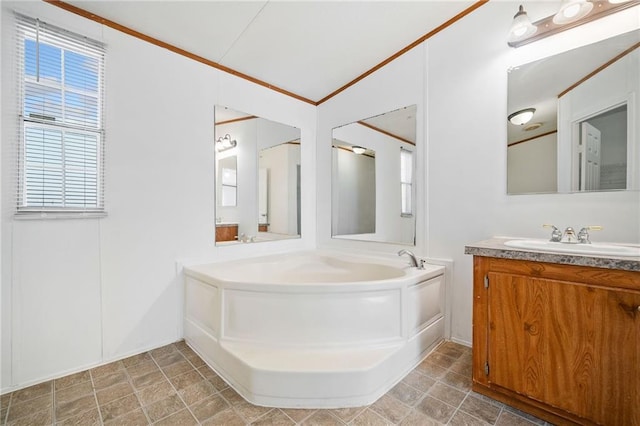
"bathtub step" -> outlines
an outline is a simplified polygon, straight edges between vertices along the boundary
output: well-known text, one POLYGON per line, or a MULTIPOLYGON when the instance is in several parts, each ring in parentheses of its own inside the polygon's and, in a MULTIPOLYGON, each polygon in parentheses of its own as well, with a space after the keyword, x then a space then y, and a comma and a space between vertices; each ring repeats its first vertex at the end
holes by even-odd
POLYGON ((401 349, 403 345, 397 344, 380 347, 363 349, 351 348, 321 349, 315 349, 288 347, 283 348, 253 343, 227 342, 220 343, 226 351, 252 368, 265 371, 296 373, 294 372, 314 373, 367 371, 382 363, 396 352, 401 349))

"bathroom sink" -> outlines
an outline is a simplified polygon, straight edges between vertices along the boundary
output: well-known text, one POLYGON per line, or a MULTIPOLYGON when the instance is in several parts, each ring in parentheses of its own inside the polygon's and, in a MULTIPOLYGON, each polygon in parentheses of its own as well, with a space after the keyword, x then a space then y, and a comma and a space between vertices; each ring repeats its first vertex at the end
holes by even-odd
POLYGON ((594 244, 571 244, 547 241, 547 240, 524 239, 520 240, 509 240, 503 244, 510 247, 543 251, 563 253, 604 256, 640 257, 640 247, 627 246, 621 245, 593 243, 594 244))

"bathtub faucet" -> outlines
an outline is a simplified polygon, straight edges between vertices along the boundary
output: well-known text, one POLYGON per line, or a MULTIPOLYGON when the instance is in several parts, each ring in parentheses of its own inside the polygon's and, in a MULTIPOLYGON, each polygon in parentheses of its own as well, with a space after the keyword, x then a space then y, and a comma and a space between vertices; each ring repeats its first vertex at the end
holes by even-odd
POLYGON ((422 259, 417 259, 415 255, 411 251, 403 249, 398 252, 398 256, 407 255, 410 257, 410 261, 412 266, 417 268, 420 269, 424 269, 424 260, 422 259))

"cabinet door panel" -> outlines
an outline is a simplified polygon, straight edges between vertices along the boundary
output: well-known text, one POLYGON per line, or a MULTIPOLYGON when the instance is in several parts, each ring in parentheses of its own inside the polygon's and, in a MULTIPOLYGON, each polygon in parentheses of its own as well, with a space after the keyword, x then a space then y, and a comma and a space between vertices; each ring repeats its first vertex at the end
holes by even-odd
POLYGON ((636 309, 640 302, 640 293, 632 291, 607 289, 594 286, 501 273, 491 273, 488 301, 489 332, 488 337, 490 373, 489 380, 495 384, 602 424, 640 424, 640 373, 639 361, 640 313, 636 309))

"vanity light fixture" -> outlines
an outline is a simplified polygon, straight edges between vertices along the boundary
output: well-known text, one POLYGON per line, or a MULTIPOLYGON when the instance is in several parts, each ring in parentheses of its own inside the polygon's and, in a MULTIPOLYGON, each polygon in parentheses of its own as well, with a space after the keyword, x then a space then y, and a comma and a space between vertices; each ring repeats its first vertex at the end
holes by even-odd
POLYGON ((527 14, 522 5, 520 5, 518 12, 514 16, 513 22, 510 28, 508 38, 508 42, 511 43, 528 38, 537 32, 537 27, 532 24, 527 14))
POLYGON ((220 152, 236 147, 237 143, 237 141, 236 140, 232 140, 229 134, 227 134, 223 137, 219 137, 216 141, 215 145, 218 152, 220 152))
POLYGON ((526 14, 521 5, 515 16, 507 40, 507 44, 512 47, 518 47, 593 21, 631 7, 640 5, 640 0, 564 0, 559 11, 555 14, 534 22, 530 25, 536 28, 536 31, 528 30, 524 21, 526 14), (518 32, 522 35, 517 36, 518 32))
POLYGON ((527 123, 532 119, 535 112, 535 108, 525 108, 527 109, 520 110, 513 113, 508 116, 508 120, 511 124, 518 125, 523 125, 527 123))
POLYGON ((352 146, 351 149, 354 153, 359 155, 364 153, 366 150, 365 148, 358 146, 352 146))

